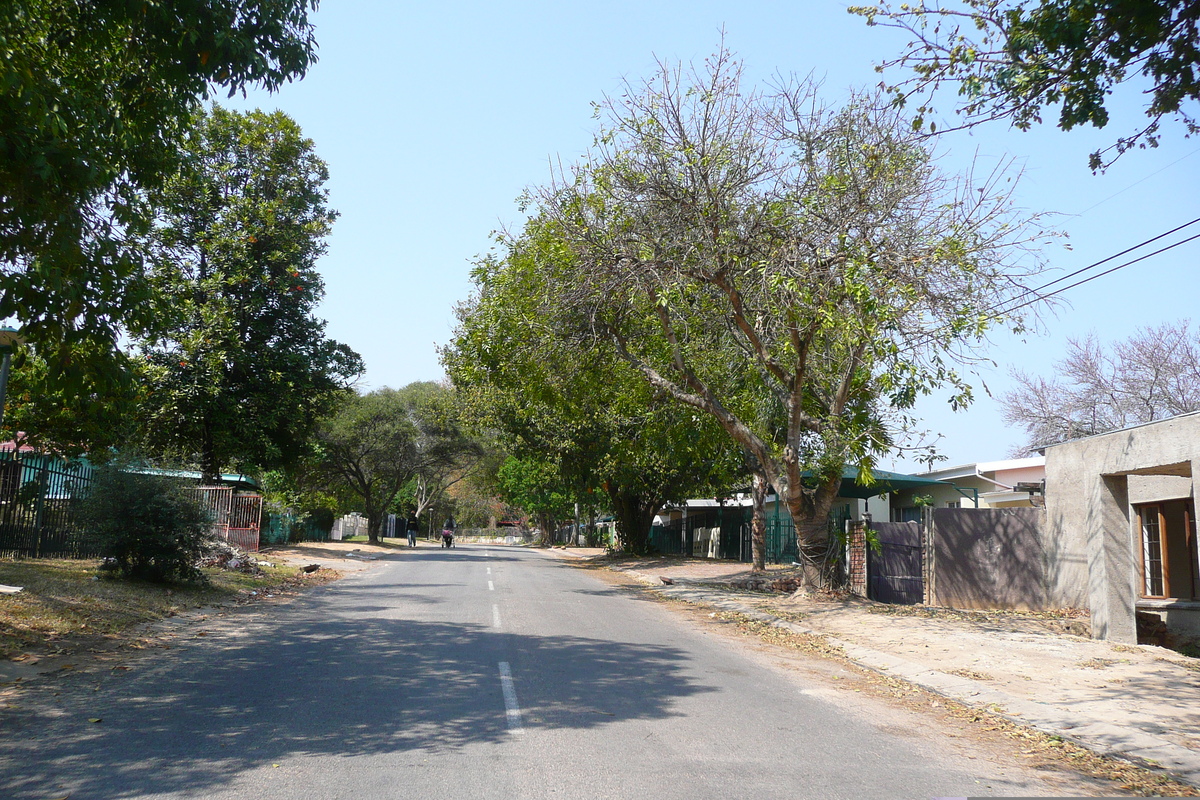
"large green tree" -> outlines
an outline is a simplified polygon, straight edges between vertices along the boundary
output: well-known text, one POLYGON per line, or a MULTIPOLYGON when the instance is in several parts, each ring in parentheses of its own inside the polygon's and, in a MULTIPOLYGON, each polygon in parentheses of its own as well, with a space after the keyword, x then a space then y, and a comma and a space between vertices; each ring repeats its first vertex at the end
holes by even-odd
POLYGON ((521 509, 538 523, 542 544, 547 545, 553 544, 553 538, 556 531, 564 522, 572 517, 576 495, 574 488, 565 477, 560 462, 529 456, 522 458, 510 456, 500 466, 497 476, 498 488, 502 499, 508 504, 521 509))
POLYGON ((151 195, 157 222, 151 236, 156 327, 139 338, 149 387, 144 402, 146 439, 151 451, 197 460, 207 480, 225 468, 266 469, 289 465, 304 453, 312 428, 362 370, 361 358, 348 347, 329 339, 314 311, 323 294, 323 282, 315 267, 336 214, 327 206, 327 168, 293 120, 281 112, 233 112, 217 107, 197 113, 185 137, 185 157, 180 169, 151 195))
POLYGON ((478 445, 463 433, 453 417, 444 416, 445 406, 430 396, 447 390, 432 383, 418 382, 397 390, 383 388, 363 395, 347 394, 316 433, 316 449, 309 466, 310 481, 341 494, 364 512, 368 518, 370 541, 378 543, 383 517, 418 476, 436 474, 448 463, 464 470, 478 454, 478 445))
POLYGON ((111 357, 122 325, 136 325, 148 319, 139 235, 149 222, 143 196, 173 170, 177 138, 202 100, 217 86, 232 93, 256 84, 271 90, 304 73, 316 56, 308 11, 314 0, 145 0, 8 0, 0 5, 0 266, 0 318, 17 320, 59 381, 114 380, 121 374, 121 360, 111 357))
MULTIPOLYGON (((723 436, 713 420, 683 408, 654 391, 637 372, 596 339, 577 336, 578 311, 558 305, 549 294, 556 278, 567 280, 579 267, 552 220, 532 219, 521 236, 505 243, 504 256, 482 260, 474 274, 477 292, 459 311, 460 326, 442 358, 449 375, 481 421, 497 429, 515 458, 509 472, 533 506, 522 505, 530 513, 540 517, 544 530, 561 510, 559 499, 595 506, 600 493, 615 514, 622 543, 631 552, 645 553, 653 517, 665 503, 720 492, 738 477, 741 461, 736 447, 723 436), (530 489, 540 480, 545 484, 538 492, 530 489)), ((511 492, 505 497, 510 503, 523 505, 511 492)))
POLYGON ((1004 319, 1013 298, 1027 299, 1020 278, 1040 266, 1030 247, 1042 234, 1009 205, 1007 175, 946 177, 906 120, 869 97, 853 99, 845 108, 825 109, 806 84, 790 84, 763 92, 742 84, 740 64, 721 51, 699 68, 664 66, 657 76, 601 106, 606 122, 587 161, 540 194, 541 213, 552 219, 576 269, 561 275, 551 270, 548 305, 576 318, 579 337, 604 339, 656 391, 709 416, 746 452, 777 492, 795 523, 801 554, 825 553, 829 512, 846 464, 855 465, 865 483, 881 457, 909 443, 910 409, 918 396, 945 385, 958 406, 970 401, 970 388, 955 369, 955 361, 971 358, 987 330, 1004 319))
POLYGON ((900 105, 916 97, 916 126, 933 113, 933 93, 943 83, 958 86, 958 111, 966 128, 988 120, 1005 119, 1023 131, 1040 122, 1045 108, 1058 106, 1058 126, 1065 131, 1086 123, 1103 128, 1110 122, 1110 97, 1121 83, 1146 96, 1145 120, 1090 157, 1090 167, 1100 170, 1132 147, 1157 146, 1163 118, 1177 117, 1187 134, 1200 133, 1195 110, 1200 94, 1200 5, 1192 0, 960 0, 954 3, 917 2, 850 7, 849 11, 865 16, 869 24, 900 28, 913 36, 905 53, 879 67, 908 69, 912 75, 890 89, 900 105))
POLYGON ((417 431, 409 413, 409 406, 400 392, 386 387, 363 395, 347 394, 331 416, 318 429, 315 441, 316 449, 308 475, 310 482, 346 497, 367 515, 369 541, 378 544, 383 516, 415 474, 418 468, 417 431))
POLYGON ((417 432, 417 445, 420 456, 418 468, 411 485, 411 496, 407 499, 418 516, 426 514, 445 498, 448 491, 470 477, 487 455, 486 443, 471 432, 464 416, 464 408, 452 388, 437 382, 416 382, 405 387, 402 391, 410 407, 410 416, 417 432))

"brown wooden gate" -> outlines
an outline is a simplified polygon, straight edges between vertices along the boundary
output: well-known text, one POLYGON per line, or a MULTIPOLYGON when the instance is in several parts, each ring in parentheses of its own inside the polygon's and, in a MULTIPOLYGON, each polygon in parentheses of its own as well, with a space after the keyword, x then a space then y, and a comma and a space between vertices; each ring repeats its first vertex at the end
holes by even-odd
POLYGON ((1041 508, 1018 507, 987 509, 937 509, 932 512, 930 604, 956 608, 997 609, 1040 609, 1045 607, 1046 589, 1045 563, 1047 558, 1042 536, 1045 513, 1041 508))

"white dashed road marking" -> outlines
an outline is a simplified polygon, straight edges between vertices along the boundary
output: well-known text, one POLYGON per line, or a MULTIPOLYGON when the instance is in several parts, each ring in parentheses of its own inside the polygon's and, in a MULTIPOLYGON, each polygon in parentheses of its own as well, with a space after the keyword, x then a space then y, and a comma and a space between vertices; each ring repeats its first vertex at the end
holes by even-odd
POLYGON ((499 662, 500 681, 505 705, 508 729, 511 734, 523 734, 523 729, 520 710, 518 705, 509 662, 499 662))
POLYGON ((501 623, 499 611, 498 606, 494 604, 492 610, 493 626, 497 628, 501 627, 501 623))
POLYGON ((489 580, 488 583, 488 587, 490 591, 494 591, 494 586, 493 582, 489 580))

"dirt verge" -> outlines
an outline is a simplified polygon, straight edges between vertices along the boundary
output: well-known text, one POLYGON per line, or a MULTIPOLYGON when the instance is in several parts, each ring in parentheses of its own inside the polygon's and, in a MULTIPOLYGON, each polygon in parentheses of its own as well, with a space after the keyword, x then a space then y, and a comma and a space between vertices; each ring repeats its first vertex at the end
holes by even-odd
MULTIPOLYGON (((933 693, 898 678, 859 666, 839 647, 820 634, 797 634, 755 618, 702 603, 665 595, 634 575, 627 564, 612 570, 603 560, 575 562, 576 566, 593 572, 597 577, 640 600, 662 604, 711 631, 742 640, 749 640, 784 665, 793 664, 815 679, 846 697, 872 696, 937 726, 938 734, 1039 770, 1080 776, 1094 786, 1094 795, 1126 794, 1136 796, 1200 796, 1198 789, 1158 771, 1096 753, 1063 738, 1025 727, 986 708, 973 708, 933 693)), ((797 604, 792 609, 778 608, 778 596, 734 592, 739 601, 755 601, 771 615, 810 623, 811 619, 797 604)), ((999 619, 982 618, 983 624, 1021 626, 1043 622, 1010 615, 999 615, 999 619)), ((671 565, 657 564, 646 572, 656 575, 671 565)), ((890 618, 885 614, 873 615, 878 622, 886 624, 890 618)), ((942 624, 965 624, 962 619, 948 619, 942 624)), ((1050 620, 1051 626, 1063 624, 1061 620, 1050 620)))

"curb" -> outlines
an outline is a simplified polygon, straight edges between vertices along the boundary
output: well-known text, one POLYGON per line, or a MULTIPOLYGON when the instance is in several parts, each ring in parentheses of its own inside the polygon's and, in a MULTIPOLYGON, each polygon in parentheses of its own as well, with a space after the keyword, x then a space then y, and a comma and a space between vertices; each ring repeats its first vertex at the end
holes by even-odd
POLYGON ((720 593, 689 587, 685 578, 670 586, 661 585, 659 580, 643 573, 621 570, 626 574, 669 596, 689 602, 728 610, 794 633, 818 636, 839 647, 853 663, 878 674, 897 678, 968 707, 989 711, 1015 724, 1056 736, 1102 755, 1134 763, 1147 768, 1166 771, 1174 778, 1200 788, 1200 753, 1148 733, 1111 724, 1102 719, 1088 717, 1044 703, 1020 698, 987 686, 979 681, 948 674, 899 657, 846 641, 824 632, 784 620, 724 596, 720 593))

